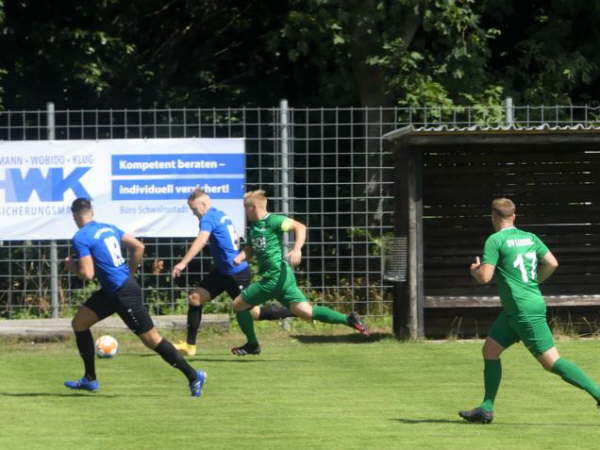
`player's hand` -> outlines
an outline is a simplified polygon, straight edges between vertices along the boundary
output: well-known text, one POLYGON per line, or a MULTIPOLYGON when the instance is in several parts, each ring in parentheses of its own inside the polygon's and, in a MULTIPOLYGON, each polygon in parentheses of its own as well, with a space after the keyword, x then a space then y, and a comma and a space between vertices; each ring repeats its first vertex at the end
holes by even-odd
POLYGON ((292 250, 288 253, 287 257, 290 264, 294 267, 298 266, 301 262, 302 254, 300 250, 292 250))
POLYGON ((243 261, 245 259, 243 254, 241 253, 240 253, 232 260, 233 264, 237 266, 241 264, 243 261))
POLYGON ((67 271, 73 273, 77 272, 78 268, 78 263, 76 259, 69 256, 67 256, 64 261, 67 271))
POLYGON ((479 269, 481 265, 480 259, 478 255, 476 258, 475 256, 475 261, 470 265, 470 269, 471 271, 475 271, 479 269))
POLYGON ((185 270, 187 265, 182 263, 178 263, 180 264, 175 265, 172 270, 172 277, 175 278, 179 277, 184 270, 185 270))

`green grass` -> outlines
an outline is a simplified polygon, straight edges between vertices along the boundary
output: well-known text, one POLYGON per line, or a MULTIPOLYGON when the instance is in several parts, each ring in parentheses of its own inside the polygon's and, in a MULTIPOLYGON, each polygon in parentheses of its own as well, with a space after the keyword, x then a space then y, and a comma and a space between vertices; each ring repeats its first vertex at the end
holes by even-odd
MULTIPOLYGON (((417 449, 539 449, 596 449, 600 440, 600 413, 586 393, 543 371, 520 344, 509 350, 503 358, 504 382, 500 390, 494 424, 484 426, 462 423, 455 411, 476 406, 482 397, 481 380, 480 342, 435 342, 405 343, 397 341, 383 330, 368 341, 341 328, 304 326, 286 333, 273 324, 260 326, 264 354, 257 357, 236 358, 228 353, 229 346, 243 342, 239 333, 201 335, 200 355, 191 359, 193 365, 209 372, 204 394, 200 399, 190 399, 184 377, 140 345, 132 335, 118 336, 123 351, 113 360, 99 360, 97 368, 102 390, 95 394, 71 392, 62 386, 63 380, 80 377, 82 369, 73 341, 36 344, 11 341, 0 341, 0 449, 417 449)), ((558 341, 560 351, 600 381, 600 341, 558 341)))

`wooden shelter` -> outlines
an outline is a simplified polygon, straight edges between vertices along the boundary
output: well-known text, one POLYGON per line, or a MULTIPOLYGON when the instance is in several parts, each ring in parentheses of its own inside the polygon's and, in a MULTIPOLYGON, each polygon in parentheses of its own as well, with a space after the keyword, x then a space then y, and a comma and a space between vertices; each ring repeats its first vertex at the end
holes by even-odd
POLYGON ((395 159, 395 233, 398 238, 407 240, 407 272, 405 280, 397 283, 394 305, 394 330, 397 336, 415 339, 425 336, 428 315, 445 310, 468 309, 482 311, 500 307, 495 284, 478 286, 470 277, 468 267, 475 257, 481 254, 485 238, 493 232, 490 219, 490 203, 496 197, 510 197, 517 205, 517 227, 538 234, 558 258, 561 267, 542 289, 549 307, 590 307, 597 312, 600 304, 600 128, 578 126, 558 127, 543 125, 539 127, 455 128, 444 127, 418 128, 408 126, 386 134, 382 139, 393 148, 395 159))

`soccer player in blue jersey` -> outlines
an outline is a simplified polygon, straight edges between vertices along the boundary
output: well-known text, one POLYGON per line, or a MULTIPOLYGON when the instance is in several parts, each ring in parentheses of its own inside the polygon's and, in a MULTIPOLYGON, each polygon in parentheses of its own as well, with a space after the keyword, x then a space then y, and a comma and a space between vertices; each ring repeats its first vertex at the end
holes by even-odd
POLYGON ((201 395, 206 376, 205 371, 196 371, 191 367, 168 340, 161 338, 143 304, 141 287, 133 277, 144 253, 144 243, 113 225, 94 221, 91 201, 86 198, 78 198, 72 202, 71 210, 74 220, 79 230, 72 239, 72 245, 77 258, 66 258, 65 262, 67 269, 83 280, 87 281, 97 277, 101 286, 79 309, 72 321, 78 349, 84 364, 85 374, 80 380, 64 382, 66 387, 79 390, 96 391, 100 387, 95 372, 95 358, 94 343, 90 328, 94 324, 116 312, 145 345, 156 352, 170 365, 180 370, 187 377, 192 397, 197 397, 201 395), (128 264, 120 251, 122 243, 127 249, 130 257, 128 264))
MULTIPOLYGON (((238 255, 240 244, 238 234, 230 218, 223 212, 213 207, 210 197, 204 190, 197 188, 188 196, 188 204, 192 212, 199 220, 199 232, 192 244, 180 262, 172 268, 172 277, 179 277, 193 258, 208 244, 215 268, 199 282, 199 287, 192 291, 188 297, 189 304, 187 320, 187 340, 175 344, 175 348, 183 355, 192 356, 196 354, 196 344, 198 331, 201 321, 203 305, 219 295, 226 290, 232 299, 238 296, 241 291, 249 285, 251 276, 249 266, 247 262, 237 265, 233 264, 233 259, 238 255)), ((276 320, 294 316, 288 309, 272 304, 256 307, 251 310, 253 320, 276 320)))

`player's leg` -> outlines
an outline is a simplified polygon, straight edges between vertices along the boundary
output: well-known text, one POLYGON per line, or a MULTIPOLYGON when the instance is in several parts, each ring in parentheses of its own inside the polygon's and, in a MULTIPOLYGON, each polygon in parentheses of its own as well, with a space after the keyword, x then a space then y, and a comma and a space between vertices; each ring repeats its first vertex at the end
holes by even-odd
MULTIPOLYGON (((153 350, 161 356, 163 360, 173 367, 181 371, 187 378, 192 396, 197 397, 201 396, 204 383, 206 379, 206 372, 201 370, 197 371, 189 365, 189 364, 175 348, 169 340, 162 338, 154 326, 148 330, 138 334, 139 338, 149 349, 153 350)), ((136 335, 139 330, 146 328, 142 327, 136 331, 136 335)), ((145 319, 143 322, 147 322, 145 319)))
POLYGON ((95 323, 112 314, 113 310, 110 306, 109 299, 104 295, 102 289, 94 293, 79 309, 72 321, 72 327, 74 332, 79 353, 84 364, 84 376, 78 380, 70 381, 65 381, 64 385, 72 389, 95 391, 99 388, 95 370, 95 350, 93 337, 90 329, 95 323))
POLYGON ((233 308, 236 313, 236 318, 241 330, 246 337, 247 341, 245 344, 239 347, 232 347, 231 352, 237 356, 244 356, 250 354, 260 354, 261 349, 255 334, 254 325, 250 310, 256 306, 251 303, 247 302, 246 299, 257 301, 263 292, 260 288, 259 283, 255 283, 251 285, 235 298, 232 304, 233 308))
POLYGON ((142 302, 141 289, 135 280, 129 279, 120 289, 117 294, 118 303, 115 308, 117 313, 131 330, 135 333, 146 346, 157 353, 171 366, 181 371, 188 379, 191 395, 197 397, 201 395, 206 376, 205 371, 197 371, 189 365, 182 355, 180 355, 171 342, 166 339, 162 338, 156 329, 148 312, 142 302))
POLYGON ((252 308, 251 313, 254 320, 260 321, 264 320, 271 321, 280 320, 296 316, 287 308, 274 302, 271 302, 264 305, 257 307, 252 308))
POLYGON ((283 294, 282 300, 284 304, 289 304, 291 312, 298 317, 304 320, 314 320, 326 323, 337 324, 342 324, 355 329, 364 335, 369 336, 367 328, 358 315, 354 312, 348 315, 343 314, 325 306, 315 305, 311 305, 306 298, 303 292, 297 287, 295 276, 291 268, 288 267, 285 280, 282 288, 283 294))
POLYGON ((197 350, 196 347, 197 337, 201 322, 203 307, 206 302, 210 301, 213 297, 209 291, 203 287, 199 287, 190 293, 188 297, 187 330, 186 341, 181 341, 175 344, 174 345, 178 352, 185 356, 194 356, 197 350))
POLYGON ((560 376, 564 381, 585 391, 596 400, 598 406, 600 407, 600 386, 591 379, 578 365, 571 361, 561 357, 554 343, 553 337, 545 316, 540 315, 532 317, 525 323, 522 324, 523 332, 522 338, 523 342, 532 354, 540 363, 544 369, 560 376))
POLYGON ((213 269, 207 276, 200 281, 198 288, 191 292, 188 298, 187 331, 186 342, 181 341, 175 344, 175 348, 182 354, 186 356, 194 356, 196 353, 196 344, 198 332, 201 324, 203 306, 208 302, 222 293, 228 286, 230 276, 225 274, 221 274, 217 269, 213 269))
POLYGON ((358 314, 354 313, 347 315, 343 314, 324 306, 316 305, 312 305, 306 300, 302 301, 290 301, 289 306, 290 310, 295 316, 308 321, 314 320, 325 323, 338 324, 342 324, 355 329, 365 336, 369 335, 368 330, 358 314))
MULTIPOLYGON (((253 320, 257 321, 264 320, 279 320, 294 316, 287 308, 272 302, 271 303, 253 307, 250 311, 253 320)), ((238 272, 238 273, 228 276, 225 289, 233 300, 245 289, 250 285, 251 275, 250 267, 238 272)))
MULTIPOLYGON (((586 372, 573 362, 559 356, 554 362, 551 368, 551 372, 557 374, 565 381, 579 388, 584 390, 593 397, 596 401, 598 408, 600 408, 600 386, 589 377, 586 372)), ((539 356, 538 359, 547 357, 546 353, 539 356)), ((548 362, 542 363, 545 367, 548 362)), ((558 355, 558 351, 556 351, 557 357, 558 355)))
POLYGON ((186 340, 187 344, 194 346, 196 345, 198 331, 201 323, 202 315, 202 311, 204 304, 210 301, 213 297, 209 291, 201 287, 189 294, 189 305, 187 319, 187 333, 186 340))
POLYGON ((253 319, 250 310, 254 307, 263 304, 268 300, 277 296, 278 288, 278 282, 271 279, 265 279, 264 277, 258 282, 252 283, 237 296, 235 298, 232 304, 233 308, 236 313, 236 318, 241 330, 245 334, 247 341, 243 346, 231 348, 231 352, 235 355, 240 356, 251 354, 260 354, 261 349, 255 334, 253 319))
POLYGON ((484 397, 482 402, 478 407, 471 410, 460 411, 459 414, 462 418, 470 422, 477 423, 490 423, 493 419, 494 403, 502 378, 502 368, 500 356, 504 350, 514 343, 518 341, 518 336, 510 326, 504 312, 502 312, 495 321, 491 328, 482 348, 482 353, 484 365, 483 375, 484 387, 484 397))

